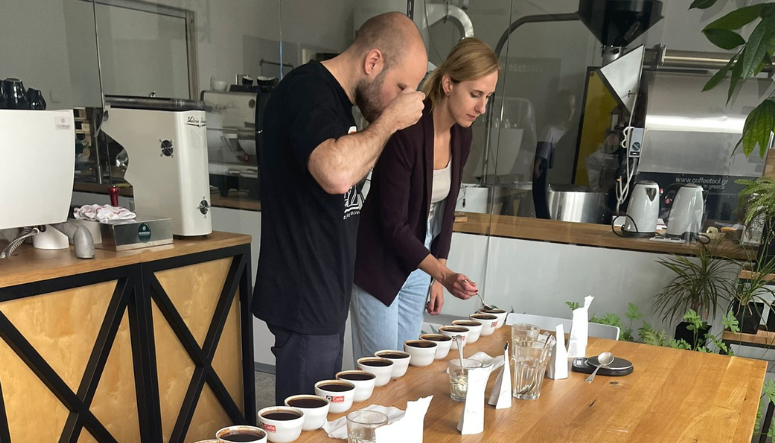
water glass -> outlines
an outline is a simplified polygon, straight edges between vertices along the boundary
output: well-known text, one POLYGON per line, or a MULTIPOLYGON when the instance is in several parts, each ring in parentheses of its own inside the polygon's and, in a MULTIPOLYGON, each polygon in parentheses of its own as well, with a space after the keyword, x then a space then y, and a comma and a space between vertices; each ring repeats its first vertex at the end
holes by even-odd
POLYGON ((468 370, 473 369, 482 368, 484 364, 480 361, 468 359, 463 359, 462 365, 459 359, 454 359, 449 361, 449 366, 448 371, 450 379, 450 391, 451 399, 458 402, 463 402, 466 398, 468 383, 468 370))
POLYGON ((372 443, 376 442, 376 429, 380 427, 388 424, 388 416, 382 412, 366 410, 353 411, 347 415, 348 443, 372 443))
POLYGON ((524 400, 534 400, 539 398, 550 351, 550 350, 542 346, 523 346, 514 348, 512 357, 513 397, 524 400))
POLYGON ((511 326, 512 345, 512 349, 522 346, 529 346, 537 340, 541 329, 538 326, 530 324, 515 324, 511 326))

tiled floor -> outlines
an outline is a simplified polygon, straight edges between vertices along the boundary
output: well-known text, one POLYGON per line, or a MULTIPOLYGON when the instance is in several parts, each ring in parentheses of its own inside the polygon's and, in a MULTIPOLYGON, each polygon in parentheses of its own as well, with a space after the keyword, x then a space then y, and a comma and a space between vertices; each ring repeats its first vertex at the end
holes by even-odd
POLYGON ((255 371, 256 402, 257 410, 258 411, 263 408, 275 405, 274 386, 275 388, 275 375, 273 374, 259 371, 255 371))

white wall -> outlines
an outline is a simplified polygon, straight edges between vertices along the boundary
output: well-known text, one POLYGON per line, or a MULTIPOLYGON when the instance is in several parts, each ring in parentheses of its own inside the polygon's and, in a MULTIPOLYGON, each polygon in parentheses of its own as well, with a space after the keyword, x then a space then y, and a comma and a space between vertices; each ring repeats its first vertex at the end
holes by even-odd
MULTIPOLYGON (((585 296, 592 294, 595 298, 589 312, 601 315, 608 313, 618 314, 622 320, 630 302, 638 306, 646 321, 658 329, 665 329, 671 337, 675 323, 665 323, 652 309, 654 297, 675 274, 658 263, 657 259, 670 257, 666 254, 621 250, 546 242, 454 233, 448 265, 455 271, 464 273, 478 283, 485 301, 508 311, 564 318, 571 318, 571 312, 564 302, 573 301, 582 303, 585 296)), ((446 293, 443 314, 465 316, 475 311, 478 306, 478 300, 461 301, 446 293)), ((720 318, 715 318, 711 323, 720 331, 720 318)), ((636 329, 642 324, 636 321, 636 329)))
MULTIPOLYGON (((96 61, 91 4, 77 0, 10 0, 0 16, 0 57, 3 61, 0 71, 0 78, 17 76, 25 80, 25 85, 43 90, 51 107, 96 106, 99 102, 96 61)), ((279 41, 280 37, 279 5, 277 0, 155 0, 150 2, 196 12, 198 43, 198 71, 201 89, 208 89, 211 76, 232 82, 236 74, 259 74, 244 71, 246 65, 253 66, 261 57, 268 58, 269 54, 252 54, 255 60, 246 61, 243 52, 243 41, 247 36, 279 41)), ((352 21, 354 0, 282 0, 282 29, 284 41, 299 44, 299 51, 305 47, 342 51, 350 42, 353 34, 352 21)), ((127 82, 129 79, 116 77, 116 82, 127 82)), ((148 62, 140 59, 136 62, 140 64, 148 62)), ((140 90, 149 89, 139 84, 140 90)), ((280 58, 272 53, 272 59, 280 58)))

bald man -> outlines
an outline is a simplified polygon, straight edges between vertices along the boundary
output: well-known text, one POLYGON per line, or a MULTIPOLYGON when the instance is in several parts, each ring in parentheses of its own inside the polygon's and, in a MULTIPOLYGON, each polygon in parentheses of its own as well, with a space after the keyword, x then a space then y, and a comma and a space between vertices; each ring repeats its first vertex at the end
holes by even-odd
POLYGON ((423 41, 413 22, 403 14, 389 12, 370 19, 358 30, 354 43, 340 55, 322 63, 313 61, 290 72, 273 92, 264 112, 264 144, 260 147, 262 214, 260 254, 252 310, 255 315, 266 322, 275 339, 272 351, 276 358, 276 402, 281 405, 287 396, 304 393, 313 394, 316 381, 331 379, 341 368, 344 332, 353 280, 356 240, 361 201, 355 186, 374 165, 392 133, 417 123, 422 113, 424 95, 415 90, 427 71, 427 57, 423 41), (362 131, 357 131, 352 113, 354 103, 371 125, 362 131))

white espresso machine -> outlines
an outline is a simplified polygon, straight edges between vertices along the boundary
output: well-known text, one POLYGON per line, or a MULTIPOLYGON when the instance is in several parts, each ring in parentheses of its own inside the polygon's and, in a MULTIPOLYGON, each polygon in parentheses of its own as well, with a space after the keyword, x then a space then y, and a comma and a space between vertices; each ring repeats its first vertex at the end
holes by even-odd
POLYGON ((126 150, 128 161, 125 178, 133 187, 135 212, 145 216, 171 217, 173 234, 179 236, 196 236, 207 235, 212 232, 206 126, 204 106, 202 102, 178 99, 107 96, 106 100, 109 105, 108 117, 102 124, 102 130, 126 150))
POLYGON ((69 110, 0 110, 0 164, 2 168, 0 175, 0 237, 9 241, 8 245, 0 249, 0 258, 8 258, 25 239, 32 237, 35 248, 50 249, 68 248, 68 238, 74 242, 76 256, 83 258, 93 258, 94 247, 91 235, 86 229, 67 223, 73 187, 75 155, 75 127, 73 111, 69 110))

